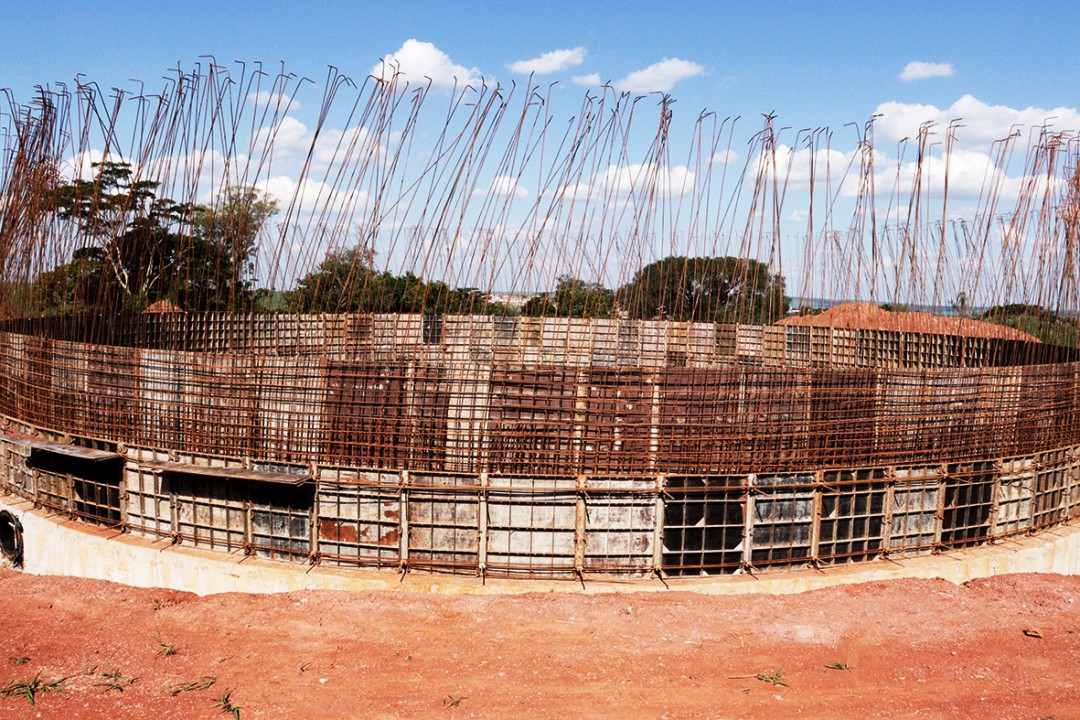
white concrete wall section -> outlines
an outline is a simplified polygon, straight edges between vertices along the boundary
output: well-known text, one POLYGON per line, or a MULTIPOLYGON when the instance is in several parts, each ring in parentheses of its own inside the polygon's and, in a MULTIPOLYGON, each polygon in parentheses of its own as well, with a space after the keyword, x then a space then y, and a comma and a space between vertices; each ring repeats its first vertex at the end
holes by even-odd
POLYGON ((776 594, 802 592, 831 586, 903 578, 940 578, 957 583, 981 577, 1013 573, 1039 573, 1080 574, 1080 527, 1063 526, 1032 536, 1022 536, 991 545, 918 558, 873 561, 826 569, 777 571, 753 577, 748 575, 669 580, 666 586, 658 581, 611 582, 599 581, 577 582, 489 580, 410 574, 402 578, 394 573, 318 567, 313 568, 181 547, 116 533, 34 511, 30 503, 0 500, 0 510, 8 510, 22 522, 24 545, 23 571, 41 575, 66 575, 107 580, 140 587, 164 587, 205 595, 228 592, 273 593, 312 589, 414 591, 459 594, 546 592, 552 590, 589 593, 681 590, 709 594, 771 593, 776 594))

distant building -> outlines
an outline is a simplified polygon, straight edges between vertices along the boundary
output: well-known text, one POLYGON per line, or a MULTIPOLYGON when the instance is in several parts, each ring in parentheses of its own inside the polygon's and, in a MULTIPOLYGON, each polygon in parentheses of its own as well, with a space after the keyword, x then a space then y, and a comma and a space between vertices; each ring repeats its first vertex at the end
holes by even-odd
POLYGON ((492 292, 488 294, 488 301, 492 303, 499 303, 511 308, 522 308, 532 298, 537 296, 537 293, 492 292))

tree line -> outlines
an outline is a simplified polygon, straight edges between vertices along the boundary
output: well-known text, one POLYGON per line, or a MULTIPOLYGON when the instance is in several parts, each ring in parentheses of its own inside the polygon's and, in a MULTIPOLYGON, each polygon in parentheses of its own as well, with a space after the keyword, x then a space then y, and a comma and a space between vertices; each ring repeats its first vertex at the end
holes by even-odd
POLYGON ((537 294, 517 309, 492 301, 477 288, 457 288, 407 272, 400 275, 374 268, 374 254, 363 244, 332 252, 283 294, 256 290, 254 275, 259 233, 278 209, 277 202, 253 186, 224 187, 210 205, 179 203, 163 196, 157 182, 136 179, 130 163, 95 163, 96 178, 58 184, 50 200, 57 219, 76 224, 84 244, 73 251, 68 261, 38 275, 32 286, 32 303, 37 311, 49 314, 93 312, 141 311, 163 301, 177 309, 195 311, 283 310, 297 312, 379 312, 505 314, 519 313, 530 316, 606 318, 620 316, 706 322, 733 321, 767 323, 783 317, 789 306, 782 277, 757 260, 732 257, 666 257, 643 267, 624 285, 615 289, 568 275, 558 278, 555 289, 537 294))

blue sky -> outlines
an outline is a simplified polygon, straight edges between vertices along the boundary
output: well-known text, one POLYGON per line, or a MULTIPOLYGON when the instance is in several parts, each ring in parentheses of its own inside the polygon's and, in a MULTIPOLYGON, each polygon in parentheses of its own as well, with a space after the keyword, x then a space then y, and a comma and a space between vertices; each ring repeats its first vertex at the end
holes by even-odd
POLYGON ((524 3, 132 2, 6 3, 0 28, 0 84, 24 98, 35 84, 57 80, 70 81, 79 71, 103 84, 127 84, 128 77, 154 81, 166 67, 194 62, 202 54, 214 54, 222 63, 239 59, 278 63, 299 74, 320 79, 329 63, 356 77, 411 38, 432 43, 456 63, 504 82, 516 76, 506 65, 559 49, 586 48, 583 64, 548 76, 568 84, 570 77, 596 73, 603 80, 617 80, 669 57, 699 64, 705 72, 678 82, 671 91, 688 114, 706 107, 725 115, 747 115, 775 111, 785 123, 809 127, 865 120, 879 104, 890 100, 947 106, 966 93, 992 105, 1052 108, 1080 104, 1080 2, 751 3, 565 2, 524 3), (950 64, 953 75, 906 82, 897 77, 910 61, 950 64))
MULTIPOLYGON (((781 139, 793 145, 797 129, 829 126, 835 134, 835 167, 855 158, 856 133, 847 123, 863 124, 875 112, 885 112, 877 127, 883 162, 902 161, 897 143, 927 119, 943 124, 963 116, 968 154, 955 159, 953 192, 962 198, 952 212, 963 212, 964 191, 974 195, 985 176, 990 142, 1005 135, 1013 123, 1036 125, 1055 115, 1055 129, 1080 131, 1080 2, 737 3, 579 2, 345 3, 317 2, 177 2, 8 2, 0 26, 0 87, 10 88, 17 101, 28 101, 36 84, 71 82, 78 72, 103 87, 137 88, 130 78, 142 79, 153 88, 170 67, 190 68, 204 55, 212 55, 222 64, 257 60, 322 82, 330 64, 360 81, 385 57, 395 56, 406 73, 431 74, 446 84, 454 74, 505 85, 524 82, 530 69, 538 86, 558 81, 552 95, 554 112, 568 118, 578 109, 582 96, 605 82, 632 93, 667 92, 674 98, 673 166, 701 110, 742 117, 736 148, 761 127, 762 114, 775 112, 778 126, 792 128, 781 139)), ((794 199, 784 210, 788 268, 797 273, 805 213, 794 199)), ((311 135, 322 89, 313 84, 292 114, 298 142, 311 135)), ((538 197, 538 188, 521 186, 521 197, 538 197)), ((285 162, 280 173, 295 173, 285 162)))

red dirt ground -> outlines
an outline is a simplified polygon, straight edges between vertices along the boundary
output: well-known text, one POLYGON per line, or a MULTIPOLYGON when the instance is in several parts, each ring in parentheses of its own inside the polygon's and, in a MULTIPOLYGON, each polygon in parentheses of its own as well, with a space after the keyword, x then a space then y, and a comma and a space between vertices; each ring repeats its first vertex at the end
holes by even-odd
POLYGON ((1042 720, 1080 718, 1080 577, 1014 574, 957 586, 944 581, 911 580, 871 583, 786 596, 706 596, 683 592, 593 595, 551 593, 516 596, 443 596, 386 592, 308 592, 268 596, 232 594, 204 597, 170 590, 136 589, 101 581, 33 576, 0 569, 0 684, 68 676, 60 693, 38 694, 33 708, 25 697, 0 697, 0 718, 232 718, 215 704, 227 689, 242 718, 972 718, 1042 720), (212 687, 173 694, 179 683, 213 679, 212 687), (113 670, 124 692, 107 686, 113 670), (176 648, 167 656, 154 636, 176 648), (757 676, 779 675, 777 686, 757 676))

